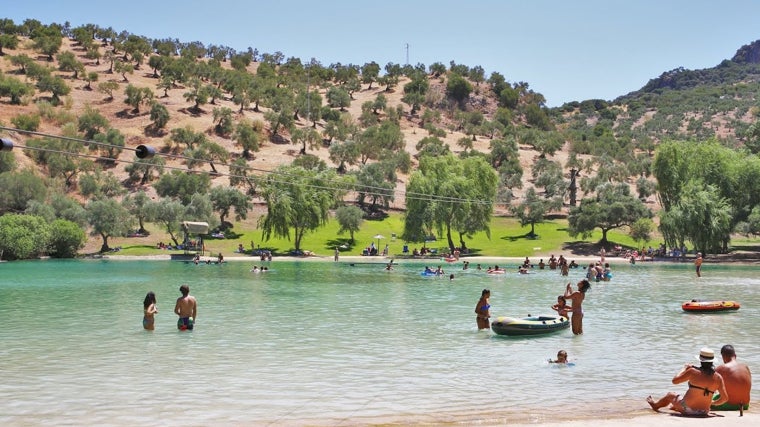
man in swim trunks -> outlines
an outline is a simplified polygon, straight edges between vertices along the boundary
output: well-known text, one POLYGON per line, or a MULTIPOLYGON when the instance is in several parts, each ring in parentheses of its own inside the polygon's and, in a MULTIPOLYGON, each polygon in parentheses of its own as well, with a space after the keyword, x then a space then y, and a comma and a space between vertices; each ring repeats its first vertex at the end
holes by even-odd
POLYGON ((703 258, 701 253, 698 252, 695 259, 694 263, 697 276, 697 277, 701 277, 701 267, 703 262, 703 258))
POLYGON ((195 298, 189 294, 189 286, 186 284, 182 284, 179 289, 182 294, 182 297, 178 298, 176 302, 174 311, 179 317, 177 325, 179 330, 193 330, 197 312, 197 302, 195 298))
POLYGON ((752 384, 751 372, 747 364, 737 361, 734 347, 731 345, 724 345, 721 349, 721 355, 724 363, 716 368, 716 371, 723 377, 726 389, 729 393, 729 397, 727 402, 721 405, 713 404, 711 408, 715 410, 745 410, 749 409, 750 395, 752 384))
POLYGON ((688 388, 682 399, 677 393, 669 392, 656 402, 650 395, 646 400, 655 412, 664 407, 670 405, 670 409, 687 416, 706 416, 709 412, 713 394, 719 391, 720 397, 713 403, 720 405, 729 401, 722 375, 716 372, 713 366, 714 354, 710 348, 702 348, 698 357, 701 366, 697 367, 687 363, 684 367, 672 380, 675 385, 688 381, 688 388))

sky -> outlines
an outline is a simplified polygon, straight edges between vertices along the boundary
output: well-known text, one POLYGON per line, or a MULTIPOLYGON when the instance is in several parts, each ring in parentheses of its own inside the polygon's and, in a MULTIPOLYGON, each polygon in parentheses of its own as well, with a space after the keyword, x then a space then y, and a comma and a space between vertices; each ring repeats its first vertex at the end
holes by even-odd
POLYGON ((36 19, 45 24, 69 22, 74 27, 90 23, 151 38, 169 38, 228 46, 243 52, 250 46, 262 53, 282 52, 287 57, 299 57, 304 63, 314 58, 326 66, 335 63, 363 65, 368 62, 407 64, 455 63, 483 67, 487 76, 496 71, 512 83, 523 82, 544 96, 550 108, 567 102, 594 99, 610 100, 641 88, 651 79, 675 68, 697 69, 710 68, 731 57, 742 46, 760 39, 760 1, 752 0, 498 0, 374 0, 268 0, 131 0, 124 2, 69 0, 1 0, 0 18, 12 18, 18 25, 26 19, 36 19))

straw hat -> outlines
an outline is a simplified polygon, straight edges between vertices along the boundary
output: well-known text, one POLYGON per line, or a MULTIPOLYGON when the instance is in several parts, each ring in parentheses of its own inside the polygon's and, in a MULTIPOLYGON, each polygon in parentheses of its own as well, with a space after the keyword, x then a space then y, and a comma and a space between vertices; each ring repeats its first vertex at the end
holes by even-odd
POLYGON ((699 356, 698 354, 697 359, 701 362, 713 362, 714 358, 714 353, 712 349, 705 347, 700 350, 699 356))

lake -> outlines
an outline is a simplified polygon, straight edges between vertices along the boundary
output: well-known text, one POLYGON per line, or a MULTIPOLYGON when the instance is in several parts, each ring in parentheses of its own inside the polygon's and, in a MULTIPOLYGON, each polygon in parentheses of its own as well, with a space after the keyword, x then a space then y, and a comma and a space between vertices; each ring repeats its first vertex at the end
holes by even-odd
POLYGON ((148 260, 44 260, 1 263, 0 293, 0 373, 0 425, 163 425, 348 425, 382 423, 538 422, 558 417, 609 416, 647 411, 646 396, 685 391, 685 385, 672 385, 670 380, 685 362, 693 362, 701 347, 710 346, 718 353, 722 344, 733 343, 740 358, 756 370, 760 368, 760 280, 755 266, 706 264, 701 279, 696 278, 691 264, 646 263, 613 265, 613 281, 593 283, 584 303, 584 336, 573 336, 570 329, 544 336, 523 338, 502 337, 476 328, 474 308, 483 287, 491 290, 492 316, 548 314, 568 281, 578 282, 585 271, 571 270, 569 278, 560 277, 557 270, 537 270, 527 275, 516 274, 516 262, 507 263, 509 274, 493 276, 472 269, 481 260, 472 259, 471 270, 463 271, 461 262, 450 264, 434 261, 456 277, 452 280, 420 276, 426 261, 401 260, 390 273, 370 258, 337 262, 239 260, 221 265, 148 260), (184 282, 198 300, 198 316, 194 332, 177 332, 173 306, 184 282), (683 301, 694 299, 738 300, 743 307, 734 313, 692 314, 681 311, 683 301), (158 298, 155 332, 142 330, 142 299, 152 289, 158 298), (564 348, 575 366, 554 366, 546 361, 564 348), (249 271, 253 265, 266 265, 270 272, 254 274, 249 271))

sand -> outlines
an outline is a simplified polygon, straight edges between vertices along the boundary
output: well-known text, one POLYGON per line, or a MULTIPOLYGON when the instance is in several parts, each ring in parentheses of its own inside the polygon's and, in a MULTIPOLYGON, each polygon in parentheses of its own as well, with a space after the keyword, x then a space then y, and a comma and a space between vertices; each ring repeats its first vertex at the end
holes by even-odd
POLYGON ((712 412, 709 417, 696 418, 692 417, 684 417, 667 412, 657 413, 649 410, 649 413, 630 417, 612 418, 588 418, 572 420, 560 420, 556 422, 545 422, 514 424, 508 422, 492 424, 480 424, 484 425, 539 426, 550 427, 586 427, 590 425, 597 427, 616 427, 641 426, 662 427, 673 426, 706 427, 755 426, 760 424, 760 414, 753 414, 747 411, 740 417, 738 412, 712 412))
MULTIPOLYGON (((591 425, 595 427, 612 427, 631 426, 654 427, 680 426, 699 427, 703 426, 718 427, 747 426, 760 425, 760 414, 752 414, 747 410, 742 417, 736 412, 712 412, 709 417, 685 417, 667 412, 656 413, 650 410, 650 413, 631 417, 606 419, 594 418, 558 421, 558 422, 548 422, 516 424, 508 424, 512 426, 534 426, 539 425, 547 427, 559 426, 566 427, 585 427, 591 425)), ((489 424, 492 425, 504 425, 508 422, 489 424)))

